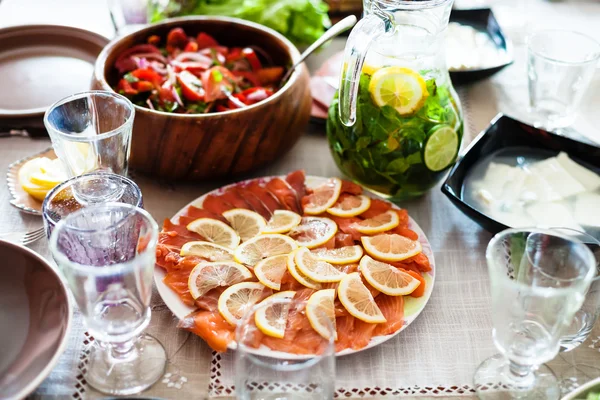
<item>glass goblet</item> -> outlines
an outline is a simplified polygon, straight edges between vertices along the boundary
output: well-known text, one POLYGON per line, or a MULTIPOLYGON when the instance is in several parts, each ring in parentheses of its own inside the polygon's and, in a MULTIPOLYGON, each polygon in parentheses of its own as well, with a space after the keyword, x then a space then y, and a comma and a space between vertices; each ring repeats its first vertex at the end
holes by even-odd
POLYGON ((556 231, 533 228, 504 230, 494 237, 487 246, 486 256, 491 284, 493 332, 493 340, 500 353, 482 362, 475 372, 474 383, 479 399, 557 399, 561 396, 558 381, 554 373, 544 363, 554 358, 559 350, 559 341, 563 333, 584 301, 585 294, 596 271, 594 255, 586 245, 574 237, 556 231))
POLYGON ((155 338, 142 333, 150 322, 150 303, 158 230, 157 224, 146 211, 131 205, 120 203, 102 203, 80 209, 58 222, 50 237, 50 249, 54 259, 64 275, 89 331, 95 340, 90 352, 85 377, 88 384, 101 392, 113 395, 127 395, 137 393, 149 387, 161 378, 164 373, 167 358, 164 348, 155 338))

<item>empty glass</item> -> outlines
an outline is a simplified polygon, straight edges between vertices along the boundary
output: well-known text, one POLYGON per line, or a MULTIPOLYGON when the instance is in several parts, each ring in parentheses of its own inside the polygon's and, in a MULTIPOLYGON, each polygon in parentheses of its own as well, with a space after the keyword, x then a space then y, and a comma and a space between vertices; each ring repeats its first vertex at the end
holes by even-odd
POLYGON ((101 392, 114 395, 127 395, 137 393, 151 386, 164 374, 166 355, 164 348, 155 338, 142 334, 150 320, 150 303, 158 230, 157 224, 146 211, 131 205, 119 203, 102 203, 83 208, 69 215, 58 222, 50 238, 50 247, 53 257, 67 281, 89 331, 95 340, 90 353, 85 375, 87 383, 101 392))
POLYGON ((44 117, 44 123, 52 141, 54 151, 64 164, 70 176, 75 176, 98 170, 115 173, 121 175, 127 175, 131 138, 135 111, 132 103, 126 98, 118 94, 105 91, 90 91, 73 95, 63 99, 49 107, 44 117))
POLYGON ((533 34, 528 41, 528 74, 530 105, 535 125, 550 130, 560 129, 571 125, 575 118, 585 91, 590 83, 600 56, 600 44, 590 37, 574 31, 554 30, 546 30, 533 34))
POLYGON ((475 372, 474 383, 478 396, 482 399, 559 399, 560 393, 557 378, 551 370, 543 364, 555 357, 559 350, 559 340, 583 302, 585 294, 596 271, 596 262, 593 254, 587 246, 574 237, 553 230, 529 229, 507 229, 494 237, 489 244, 486 253, 491 284, 493 332, 494 343, 501 353, 484 361, 475 372))
MULTIPOLYGON (((257 348, 257 339, 264 335, 256 328, 255 315, 262 312, 273 315, 279 315, 283 312, 284 316, 280 317, 283 324, 294 318, 293 313, 304 313, 305 301, 285 298, 267 299, 250 309, 239 323, 236 332, 237 348, 235 354, 235 385, 237 397, 244 400, 251 400, 333 399, 335 376, 335 355, 334 338, 335 328, 328 323, 330 341, 319 337, 315 340, 322 340, 319 354, 307 355, 291 355, 281 352, 275 352, 262 345, 257 348)), ((285 335, 283 339, 269 338, 273 340, 286 340, 285 335)))
POLYGON ((97 204, 96 200, 109 201, 128 204, 143 208, 142 192, 135 182, 125 177, 114 174, 100 172, 81 175, 63 182, 50 191, 45 198, 42 207, 42 212, 44 224, 48 239, 57 223, 68 215, 82 208, 90 205, 97 204))

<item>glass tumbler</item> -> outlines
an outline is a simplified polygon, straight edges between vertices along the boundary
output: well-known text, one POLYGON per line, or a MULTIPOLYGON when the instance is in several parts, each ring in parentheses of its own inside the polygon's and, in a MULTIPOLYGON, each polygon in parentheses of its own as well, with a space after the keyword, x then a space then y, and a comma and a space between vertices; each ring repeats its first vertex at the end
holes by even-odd
MULTIPOLYGON (((259 314, 274 316, 284 327, 304 312, 305 302, 297 299, 283 298, 268 298, 249 310, 238 324, 236 332, 237 347, 235 353, 235 385, 237 398, 244 400, 256 400, 333 399, 335 376, 335 349, 334 344, 335 328, 328 322, 322 326, 328 331, 329 341, 316 334, 314 340, 318 342, 318 354, 298 355, 272 350, 259 342, 266 337, 258 328, 255 322, 259 314)), ((288 347, 286 343, 294 343, 293 339, 287 339, 287 330, 282 339, 267 337, 271 344, 278 344, 277 348, 284 351, 288 347)))
POLYGON ((45 198, 42 207, 42 214, 47 236, 49 238, 54 228, 59 221, 77 210, 98 203, 94 200, 99 198, 114 202, 129 204, 143 209, 143 202, 141 190, 136 183, 126 177, 114 174, 100 172, 81 175, 71 178, 52 189, 45 198))
POLYGON ((73 95, 63 99, 49 107, 44 116, 44 124, 49 133, 54 150, 64 164, 69 175, 74 176, 99 170, 127 176, 132 130, 135 111, 132 103, 126 98, 118 94, 105 91, 90 91, 73 95))
POLYGON ((500 353, 484 361, 475 372, 474 383, 479 399, 558 399, 560 395, 558 380, 552 371, 543 364, 555 357, 559 350, 559 339, 583 303, 585 294, 596 271, 596 260, 590 249, 575 237, 552 230, 525 228, 505 230, 496 235, 488 245, 486 256, 491 284, 492 304, 493 340, 500 353))
POLYGON ((528 41, 528 79, 530 106, 535 125, 550 130, 555 130, 569 126, 573 123, 585 92, 591 81, 600 56, 600 43, 585 35, 574 31, 554 30, 545 30, 533 34, 528 41))
POLYGON ((119 203, 102 203, 83 208, 60 220, 56 225, 50 238, 50 249, 55 261, 66 279, 89 331, 95 340, 90 352, 85 378, 88 384, 101 392, 113 395, 127 395, 137 393, 149 387, 163 376, 166 364, 166 354, 162 345, 153 337, 142 334, 150 320, 150 304, 158 229, 156 222, 146 211, 131 205, 119 203))

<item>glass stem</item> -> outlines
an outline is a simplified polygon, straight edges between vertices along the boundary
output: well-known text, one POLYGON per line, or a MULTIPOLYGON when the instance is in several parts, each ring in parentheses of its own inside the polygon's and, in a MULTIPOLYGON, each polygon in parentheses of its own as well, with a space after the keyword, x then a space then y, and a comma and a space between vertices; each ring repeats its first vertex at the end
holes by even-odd
POLYGON ((509 359, 506 369, 506 374, 511 384, 516 386, 520 388, 525 388, 531 386, 534 382, 534 376, 532 373, 532 367, 530 366, 519 364, 510 360, 509 359))
POLYGON ((127 341, 116 343, 110 343, 110 350, 111 356, 117 360, 124 360, 129 358, 135 350, 135 343, 138 337, 135 337, 127 341))

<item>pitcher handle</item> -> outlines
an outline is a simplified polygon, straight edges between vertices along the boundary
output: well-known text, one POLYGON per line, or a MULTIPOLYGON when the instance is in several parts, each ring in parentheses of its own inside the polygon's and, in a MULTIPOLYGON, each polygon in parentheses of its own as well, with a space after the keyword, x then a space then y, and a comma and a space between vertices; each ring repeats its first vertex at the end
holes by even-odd
POLYGON ((367 52, 372 42, 385 32, 385 23, 378 15, 369 15, 360 20, 351 32, 346 44, 344 54, 344 62, 342 66, 339 89, 339 101, 338 105, 341 122, 346 126, 352 126, 356 121, 356 112, 357 100, 360 76, 367 52))

